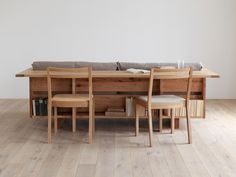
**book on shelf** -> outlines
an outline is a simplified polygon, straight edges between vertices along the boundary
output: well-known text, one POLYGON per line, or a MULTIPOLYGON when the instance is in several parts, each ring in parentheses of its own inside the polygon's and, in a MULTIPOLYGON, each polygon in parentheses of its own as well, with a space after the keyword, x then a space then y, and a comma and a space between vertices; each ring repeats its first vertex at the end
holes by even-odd
POLYGON ((33 109, 37 110, 35 112, 37 117, 39 114, 39 100, 37 99, 35 99, 35 108, 33 109))
POLYGON ((127 102, 125 102, 126 108, 126 115, 127 117, 131 117, 134 116, 135 112, 134 98, 132 97, 126 97, 125 101, 127 102))
POLYGON ((121 116, 122 116, 122 117, 126 115, 126 113, 124 112, 112 112, 106 111, 105 114, 105 116, 119 116, 117 117, 121 116))
POLYGON ((125 116, 126 114, 125 110, 123 109, 125 108, 107 108, 106 113, 105 111, 105 116, 119 116, 117 117, 121 116, 125 116))
POLYGON ((124 112, 125 111, 124 108, 108 108, 107 111, 110 112, 124 112))
POLYGON ((32 115, 35 116, 46 116, 47 114, 47 106, 48 102, 47 98, 36 98, 32 100, 32 115))
POLYGON ((35 99, 33 99, 32 102, 32 108, 33 106, 32 111, 32 115, 35 116, 36 116, 36 110, 35 99))
POLYGON ((38 110, 39 112, 39 116, 43 116, 44 114, 44 103, 43 98, 39 98, 39 101, 38 99, 39 103, 38 110))
POLYGON ((45 98, 43 100, 43 107, 44 105, 43 111, 43 115, 47 115, 48 113, 48 100, 49 99, 45 98))

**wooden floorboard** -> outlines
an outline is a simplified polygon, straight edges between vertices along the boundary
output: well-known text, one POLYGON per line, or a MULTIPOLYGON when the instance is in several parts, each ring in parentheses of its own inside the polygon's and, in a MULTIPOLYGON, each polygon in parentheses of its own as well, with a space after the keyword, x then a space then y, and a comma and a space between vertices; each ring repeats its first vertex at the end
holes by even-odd
MULTIPOLYGON (((47 119, 33 119, 29 118, 28 107, 28 100, 0 99, 0 177, 186 177, 236 177, 236 100, 208 100, 206 110, 206 119, 192 119, 193 135, 193 144, 187 144, 186 122, 183 118, 180 122, 180 129, 175 131, 174 135, 169 134, 170 130, 164 130, 163 133, 154 132, 152 149, 148 147, 148 133, 142 128, 139 137, 134 137, 134 121, 130 120, 96 120, 96 131, 93 144, 87 144, 88 138, 87 129, 89 123, 85 120, 77 120, 77 127, 78 129, 76 133, 70 132, 71 124, 70 120, 64 121, 63 125, 56 135, 52 133, 52 145, 47 144, 47 119)), ((142 127, 147 127, 147 122, 142 121, 142 127)))

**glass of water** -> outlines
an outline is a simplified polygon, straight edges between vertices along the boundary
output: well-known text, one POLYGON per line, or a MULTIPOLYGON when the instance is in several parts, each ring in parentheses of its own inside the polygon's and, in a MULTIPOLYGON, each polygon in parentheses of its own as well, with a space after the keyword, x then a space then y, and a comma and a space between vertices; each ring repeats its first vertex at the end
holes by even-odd
POLYGON ((184 60, 178 60, 177 63, 177 67, 178 69, 183 68, 185 67, 184 60))

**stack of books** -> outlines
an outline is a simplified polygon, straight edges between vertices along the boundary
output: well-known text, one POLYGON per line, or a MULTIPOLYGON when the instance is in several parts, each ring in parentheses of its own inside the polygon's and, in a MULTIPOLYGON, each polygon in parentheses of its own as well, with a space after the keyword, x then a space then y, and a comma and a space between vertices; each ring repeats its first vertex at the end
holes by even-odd
MULTIPOLYGON (((190 117, 200 118, 203 117, 204 111, 204 101, 202 100, 190 100, 190 106, 189 104, 190 112, 190 117)), ((185 108, 177 108, 175 111, 175 116, 178 117, 186 117, 186 112, 185 108)))
POLYGON ((36 98, 32 100, 33 112, 33 116, 47 116, 48 112, 47 110, 48 100, 47 98, 36 98))
POLYGON ((105 116, 115 116, 120 117, 121 116, 122 117, 126 115, 126 113, 124 109, 125 108, 108 108, 105 113, 105 116))

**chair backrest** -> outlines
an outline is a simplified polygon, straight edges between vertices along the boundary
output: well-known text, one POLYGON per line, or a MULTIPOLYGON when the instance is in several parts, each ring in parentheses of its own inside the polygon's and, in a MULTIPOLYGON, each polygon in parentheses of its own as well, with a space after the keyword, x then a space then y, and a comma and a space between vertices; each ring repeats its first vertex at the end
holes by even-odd
POLYGON ((192 73, 192 68, 190 67, 186 68, 183 68, 179 69, 173 68, 175 69, 168 69, 156 68, 152 68, 150 74, 149 86, 148 97, 148 104, 151 104, 151 100, 153 87, 153 83, 154 79, 168 80, 169 79, 186 79, 188 80, 187 84, 186 97, 186 101, 187 105, 189 100, 190 99, 191 93, 192 73))
POLYGON ((60 68, 51 67, 47 68, 47 74, 48 92, 48 101, 51 102, 52 94, 52 79, 54 78, 61 79, 59 78, 63 79, 67 78, 68 79, 72 79, 72 94, 75 94, 76 92, 76 79, 80 79, 87 78, 88 80, 88 88, 89 98, 92 99, 92 89, 93 91, 92 84, 92 69, 91 67, 73 68, 60 68))

